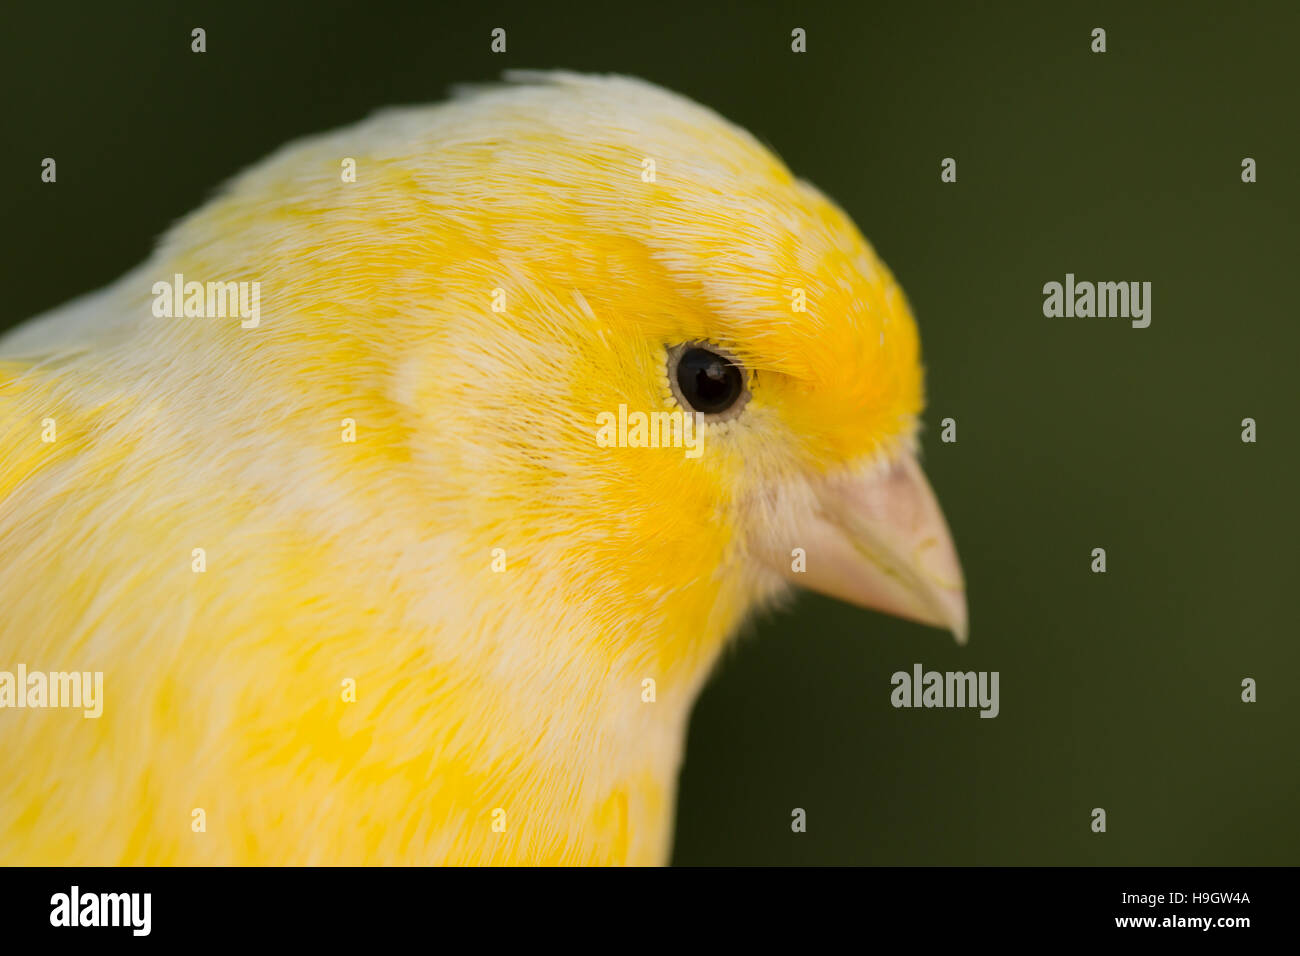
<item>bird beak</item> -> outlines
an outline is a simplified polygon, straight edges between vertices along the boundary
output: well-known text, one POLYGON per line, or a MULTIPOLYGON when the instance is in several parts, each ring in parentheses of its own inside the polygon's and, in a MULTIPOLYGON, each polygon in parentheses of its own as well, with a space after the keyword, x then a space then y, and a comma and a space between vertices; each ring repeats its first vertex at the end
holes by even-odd
POLYGON ((949 630, 961 645, 967 641, 968 622, 964 583, 959 560, 946 523, 933 492, 916 459, 908 453, 879 473, 830 476, 813 485, 814 507, 806 513, 776 568, 792 583, 865 608, 881 611, 949 630), (800 571, 791 569, 790 548, 803 547, 807 569, 800 571))

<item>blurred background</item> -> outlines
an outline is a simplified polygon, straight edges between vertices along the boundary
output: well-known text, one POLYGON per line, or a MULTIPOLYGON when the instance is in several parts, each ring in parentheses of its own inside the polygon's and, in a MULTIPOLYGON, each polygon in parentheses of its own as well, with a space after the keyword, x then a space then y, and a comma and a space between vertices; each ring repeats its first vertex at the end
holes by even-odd
POLYGON ((1300 629, 1296 628, 1299 315, 1296 304, 1300 212, 1299 5, 1111 4, 738 3, 718 6, 595 2, 447 4, 160 2, 9 4, 0 18, 0 66, 9 114, 0 161, 4 240, 0 330, 112 280, 142 260, 159 234, 233 174, 294 137, 353 122, 386 105, 440 100, 453 82, 492 80, 511 67, 633 73, 696 98, 750 130, 845 208, 898 276, 920 321, 929 375, 924 455, 966 567, 972 624, 969 647, 925 628, 810 597, 755 623, 725 658, 695 710, 682 778, 674 859, 677 864, 1294 864, 1300 861, 1300 629), (1002 713, 892 708, 890 674, 919 662, 927 669, 999 671, 1002 713), (1152 326, 1138 331, 1122 319, 1045 319, 1042 286, 1070 272, 1080 280, 1152 282, 1152 326), (57 189, 39 182, 43 157, 58 159, 57 189), (208 53, 190 53, 190 29, 206 28, 208 53), (955 418, 958 442, 939 443, 940 420, 955 418), (489 52, 492 28, 507 29, 507 53, 489 52), (1241 183, 1242 158, 1258 161, 1258 183, 1241 183), (1242 418, 1258 421, 1258 443, 1241 443, 1242 418), (1107 53, 1090 53, 1092 28, 1107 30, 1107 53), (1090 832, 1092 808, 1107 809, 1107 833, 1090 832), (1258 681, 1258 703, 1240 702, 1244 677, 1258 681), (957 183, 940 183, 943 158, 957 159, 957 183), (1107 549, 1107 574, 1090 572, 1094 547, 1107 549), (790 52, 793 28, 807 30, 807 54, 790 52), (791 833, 792 809, 807 811, 807 833, 791 833))

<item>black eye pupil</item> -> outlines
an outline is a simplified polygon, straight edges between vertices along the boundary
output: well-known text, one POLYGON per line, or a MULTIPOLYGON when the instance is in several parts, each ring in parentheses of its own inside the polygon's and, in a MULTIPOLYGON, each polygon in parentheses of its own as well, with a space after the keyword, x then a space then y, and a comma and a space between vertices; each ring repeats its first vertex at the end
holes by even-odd
POLYGON ((677 382, 682 395, 695 411, 708 414, 714 414, 727 410, 738 400, 744 390, 744 380, 741 370, 729 360, 707 349, 692 346, 683 353, 678 362, 676 374, 677 382))

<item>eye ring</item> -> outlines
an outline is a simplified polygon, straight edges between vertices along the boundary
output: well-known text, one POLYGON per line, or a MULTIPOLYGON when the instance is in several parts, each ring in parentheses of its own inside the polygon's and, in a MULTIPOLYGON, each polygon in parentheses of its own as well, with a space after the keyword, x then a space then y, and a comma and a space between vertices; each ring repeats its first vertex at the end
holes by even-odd
POLYGON ((723 422, 732 420, 741 413, 751 397, 749 375, 745 367, 726 351, 709 342, 690 341, 669 348, 667 355, 668 381, 674 397, 683 410, 701 413, 706 422, 723 422))

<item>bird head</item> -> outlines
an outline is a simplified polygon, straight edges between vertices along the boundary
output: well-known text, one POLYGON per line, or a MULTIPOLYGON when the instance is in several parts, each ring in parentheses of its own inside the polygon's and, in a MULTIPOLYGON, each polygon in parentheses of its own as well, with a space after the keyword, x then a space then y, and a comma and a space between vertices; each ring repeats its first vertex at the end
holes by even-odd
POLYGON ((751 609, 799 586, 945 628, 964 641, 967 620, 962 578, 950 535, 915 455, 924 384, 916 325, 899 285, 846 215, 747 133, 687 99, 634 79, 545 73, 516 75, 509 84, 469 90, 444 107, 391 110, 355 127, 293 146, 238 180, 225 198, 180 228, 170 244, 180 265, 263 277, 263 327, 250 334, 229 323, 220 334, 247 354, 239 366, 300 369, 280 385, 312 416, 354 414, 377 450, 347 463, 366 487, 386 489, 378 508, 412 541, 439 541, 441 567, 462 568, 455 589, 467 603, 523 602, 520 628, 582 620, 618 655, 705 661, 751 609), (339 163, 355 159, 356 182, 340 181, 339 163), (500 549, 507 573, 493 577, 488 556, 500 549))

